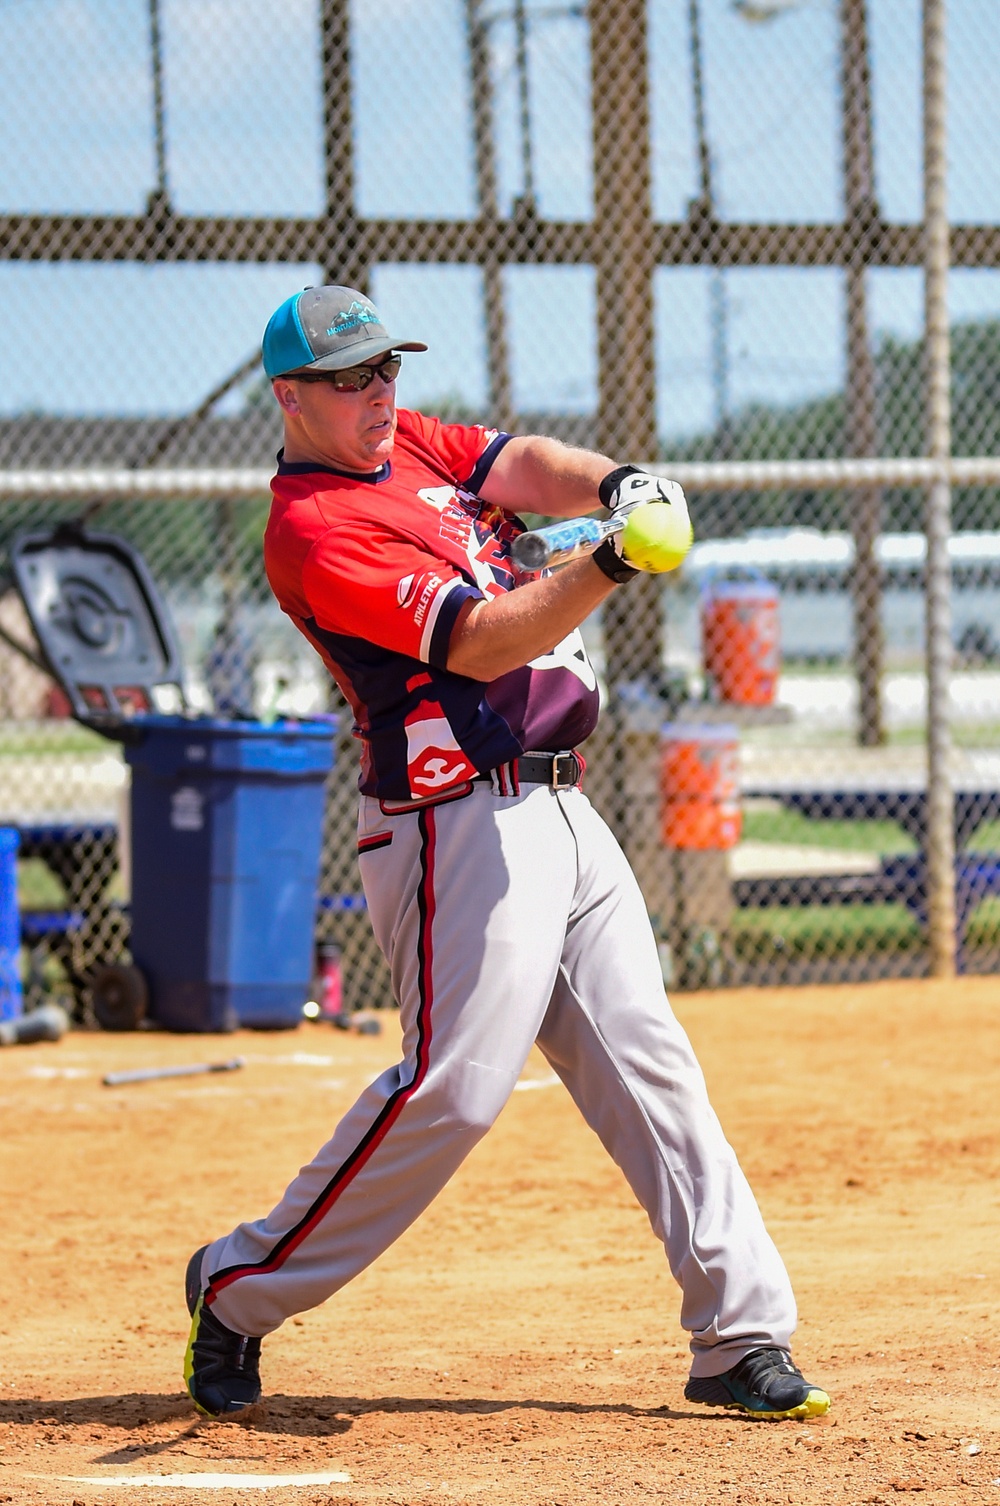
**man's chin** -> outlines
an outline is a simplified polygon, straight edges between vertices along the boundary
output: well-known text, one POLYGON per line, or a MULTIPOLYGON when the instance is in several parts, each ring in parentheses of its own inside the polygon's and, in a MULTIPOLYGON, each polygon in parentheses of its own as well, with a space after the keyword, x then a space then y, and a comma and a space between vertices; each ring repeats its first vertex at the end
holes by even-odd
POLYGON ((368 448, 372 462, 372 467, 376 468, 390 459, 394 446, 395 432, 394 430, 381 440, 368 448))

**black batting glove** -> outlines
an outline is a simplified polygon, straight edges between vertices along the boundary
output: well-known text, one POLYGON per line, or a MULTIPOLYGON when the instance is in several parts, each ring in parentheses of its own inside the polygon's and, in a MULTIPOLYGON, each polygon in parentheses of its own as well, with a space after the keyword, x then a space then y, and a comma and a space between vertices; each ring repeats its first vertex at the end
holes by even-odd
MULTIPOLYGON (((602 505, 612 513, 620 506, 627 503, 662 500, 658 480, 630 464, 625 464, 610 472, 599 484, 599 497, 602 505)), ((626 562, 621 553, 621 534, 616 534, 603 541, 593 553, 592 558, 605 575, 617 584, 623 584, 634 578, 640 572, 626 562)))
POLYGON ((593 551, 591 558, 606 576, 617 584, 623 584, 634 578, 640 572, 626 562, 621 553, 621 532, 607 538, 593 551))
POLYGON ((617 468, 604 477, 599 486, 599 497, 602 504, 613 514, 619 507, 654 502, 664 502, 668 501, 661 478, 650 474, 633 465, 626 464, 617 468))

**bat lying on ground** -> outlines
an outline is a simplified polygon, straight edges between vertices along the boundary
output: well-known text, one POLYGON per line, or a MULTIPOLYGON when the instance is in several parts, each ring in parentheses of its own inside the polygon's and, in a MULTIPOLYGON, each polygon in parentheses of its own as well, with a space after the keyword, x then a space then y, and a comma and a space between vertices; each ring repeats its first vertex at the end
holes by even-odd
POLYGON ((0 1046, 35 1043, 41 1041, 59 1041, 69 1028, 69 1015, 57 1004, 46 1004, 32 1011, 0 1024, 0 1046))
POLYGON ((111 1086, 212 1073, 233 1071, 242 1068, 244 1061, 238 1057, 224 1062, 181 1065, 128 1070, 108 1073, 102 1079, 104 1085, 111 1086))

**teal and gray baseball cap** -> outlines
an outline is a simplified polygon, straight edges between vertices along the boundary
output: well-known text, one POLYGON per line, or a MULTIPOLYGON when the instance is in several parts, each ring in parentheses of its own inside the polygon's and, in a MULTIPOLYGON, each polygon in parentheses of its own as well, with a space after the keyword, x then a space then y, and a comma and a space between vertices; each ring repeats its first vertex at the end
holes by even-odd
POLYGON ((390 335, 373 303, 363 293, 348 287, 332 285, 305 289, 284 301, 271 317, 265 330, 262 346, 263 365, 268 377, 272 378, 300 370, 337 370, 363 363, 391 350, 426 352, 427 346, 423 342, 401 340, 390 335))

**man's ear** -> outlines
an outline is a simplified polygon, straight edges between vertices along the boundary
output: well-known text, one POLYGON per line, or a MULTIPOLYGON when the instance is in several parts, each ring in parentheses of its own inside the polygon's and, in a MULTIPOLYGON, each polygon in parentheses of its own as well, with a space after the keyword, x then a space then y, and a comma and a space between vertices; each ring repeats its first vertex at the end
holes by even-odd
POLYGON ((284 412, 297 416, 301 411, 294 386, 291 382, 279 377, 272 379, 272 390, 277 402, 284 412))

